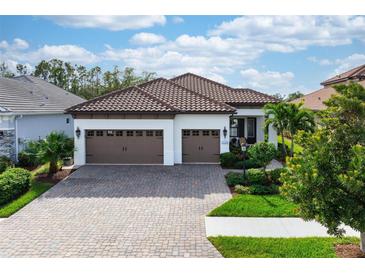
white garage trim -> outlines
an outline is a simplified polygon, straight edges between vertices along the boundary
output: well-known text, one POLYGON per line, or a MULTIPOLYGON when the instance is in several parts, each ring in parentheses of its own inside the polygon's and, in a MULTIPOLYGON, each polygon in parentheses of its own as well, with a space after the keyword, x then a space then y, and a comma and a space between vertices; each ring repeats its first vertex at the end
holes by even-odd
POLYGON ((75 130, 79 127, 81 134, 78 139, 75 133, 75 147, 77 148, 74 154, 75 165, 78 166, 84 165, 86 162, 86 153, 85 130, 99 129, 103 130, 112 129, 120 130, 124 129, 139 130, 163 130, 164 162, 163 160, 164 165, 174 165, 174 137, 173 128, 174 120, 170 119, 160 119, 156 120, 148 119, 74 119, 74 126, 75 130))

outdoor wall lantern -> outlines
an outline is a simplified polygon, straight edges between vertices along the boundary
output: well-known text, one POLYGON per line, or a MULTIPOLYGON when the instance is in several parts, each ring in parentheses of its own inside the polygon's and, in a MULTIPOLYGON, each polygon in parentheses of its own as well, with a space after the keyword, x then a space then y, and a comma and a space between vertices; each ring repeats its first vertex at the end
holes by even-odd
POLYGON ((226 127, 224 127, 223 132, 224 137, 225 139, 227 135, 227 131, 226 127))
POLYGON ((81 134, 81 131, 78 127, 75 132, 77 137, 78 138, 79 138, 81 134))

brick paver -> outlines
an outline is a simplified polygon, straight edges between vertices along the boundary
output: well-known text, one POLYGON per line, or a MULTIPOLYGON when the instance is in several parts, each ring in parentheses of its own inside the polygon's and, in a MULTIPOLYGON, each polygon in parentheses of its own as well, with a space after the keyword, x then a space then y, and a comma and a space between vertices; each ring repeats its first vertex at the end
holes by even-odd
POLYGON ((0 257, 217 257, 221 256, 205 237, 204 217, 209 211, 230 198, 230 193, 224 182, 223 172, 218 165, 179 165, 174 167, 156 166, 84 166, 71 175, 68 179, 58 184, 43 195, 9 218, 0 222, 0 257))

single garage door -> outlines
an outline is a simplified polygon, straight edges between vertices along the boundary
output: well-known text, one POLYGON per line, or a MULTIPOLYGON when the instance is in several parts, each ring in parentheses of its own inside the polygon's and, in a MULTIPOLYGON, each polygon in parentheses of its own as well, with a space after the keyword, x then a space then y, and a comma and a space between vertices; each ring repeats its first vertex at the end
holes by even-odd
POLYGON ((220 147, 220 130, 195 130, 183 129, 182 132, 182 159, 184 163, 219 163, 220 147))
POLYGON ((122 164, 163 164, 163 130, 86 130, 86 163, 99 163, 122 164))

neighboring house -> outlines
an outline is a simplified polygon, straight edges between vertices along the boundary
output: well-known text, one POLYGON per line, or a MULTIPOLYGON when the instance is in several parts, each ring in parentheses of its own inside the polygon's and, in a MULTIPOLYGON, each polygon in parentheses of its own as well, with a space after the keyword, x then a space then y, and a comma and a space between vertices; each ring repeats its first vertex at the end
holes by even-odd
POLYGON ((345 84, 350 82, 350 81, 359 83, 365 87, 365 64, 360 66, 359 66, 348 71, 340 74, 329 79, 321 83, 324 87, 318 90, 308 94, 300 98, 296 99, 290 102, 296 103, 303 102, 305 107, 315 111, 325 110, 326 106, 322 103, 329 99, 332 95, 336 93, 336 91, 333 87, 333 85, 338 84, 345 84))
MULTIPOLYGON (((102 163, 113 164, 158 164, 171 165, 183 163, 218 163, 220 153, 229 152, 229 141, 233 138, 246 137, 249 144, 264 140, 264 124, 265 116, 262 106, 269 102, 277 102, 276 98, 248 89, 235 89, 193 74, 188 73, 169 80, 163 78, 159 78, 140 85, 117 91, 108 94, 71 107, 66 112, 72 114, 74 118, 75 136, 75 165, 102 163)), ((277 133, 270 126, 268 134, 268 141, 277 144, 277 133)))
POLYGON ((73 120, 71 114, 65 114, 64 110, 71 106, 85 101, 85 100, 56 86, 38 78, 30 76, 21 76, 12 78, 4 78, 0 77, 0 155, 4 155, 16 161, 18 153, 24 148, 26 141, 33 140, 38 140, 45 137, 52 131, 63 131, 68 135, 73 137, 73 120))

